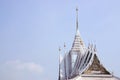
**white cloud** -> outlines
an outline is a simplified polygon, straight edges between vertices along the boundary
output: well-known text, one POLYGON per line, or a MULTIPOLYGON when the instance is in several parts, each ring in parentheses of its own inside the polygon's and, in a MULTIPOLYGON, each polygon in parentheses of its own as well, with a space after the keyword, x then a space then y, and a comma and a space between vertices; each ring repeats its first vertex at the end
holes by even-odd
POLYGON ((44 78, 43 75, 44 77, 44 72, 42 71, 44 71, 42 66, 38 64, 37 64, 34 62, 26 62, 18 60, 13 60, 15 61, 8 61, 1 64, 0 65, 0 80, 39 80, 39 78, 44 78))
POLYGON ((16 61, 7 61, 5 64, 5 65, 18 70, 28 71, 32 72, 41 73, 43 72, 43 69, 40 65, 33 62, 23 62, 19 60, 14 60, 16 61))

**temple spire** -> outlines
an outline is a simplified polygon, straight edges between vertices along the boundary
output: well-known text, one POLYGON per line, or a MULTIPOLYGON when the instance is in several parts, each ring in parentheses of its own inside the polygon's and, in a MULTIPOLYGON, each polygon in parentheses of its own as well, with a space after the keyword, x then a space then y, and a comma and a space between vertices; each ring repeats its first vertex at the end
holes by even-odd
POLYGON ((78 29, 78 8, 76 8, 76 32, 78 29))
POLYGON ((78 52, 78 51, 82 54, 84 54, 85 47, 84 43, 81 38, 80 35, 78 27, 78 8, 76 8, 76 32, 74 40, 72 47, 72 51, 78 52))

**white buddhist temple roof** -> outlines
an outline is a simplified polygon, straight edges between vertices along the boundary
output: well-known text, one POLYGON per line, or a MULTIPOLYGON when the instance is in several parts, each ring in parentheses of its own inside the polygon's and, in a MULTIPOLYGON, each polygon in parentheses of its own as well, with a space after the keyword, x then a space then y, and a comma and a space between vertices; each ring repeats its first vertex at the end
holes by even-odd
POLYGON ((120 79, 116 77, 107 70, 101 63, 97 56, 96 44, 94 47, 93 44, 89 44, 88 48, 86 48, 82 39, 80 35, 80 33, 78 27, 78 9, 76 9, 77 14, 76 21, 76 32, 74 40, 72 46, 71 50, 67 53, 65 53, 65 55, 61 61, 59 63, 59 80, 120 80, 120 79))

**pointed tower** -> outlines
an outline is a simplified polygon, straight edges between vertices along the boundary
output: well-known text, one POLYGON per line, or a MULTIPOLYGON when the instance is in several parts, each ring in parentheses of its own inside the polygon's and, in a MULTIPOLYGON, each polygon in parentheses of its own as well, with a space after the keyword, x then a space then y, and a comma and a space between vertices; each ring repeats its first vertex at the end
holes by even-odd
POLYGON ((83 40, 81 39, 78 27, 78 8, 76 8, 76 32, 73 44, 71 50, 71 51, 76 52, 80 52, 78 53, 83 54, 85 49, 85 46, 83 40))
POLYGON ((69 59, 68 57, 69 61, 68 64, 69 62, 69 78, 74 76, 78 74, 78 72, 79 66, 82 65, 77 63, 80 63, 82 58, 83 58, 85 51, 86 47, 85 49, 85 45, 81 37, 80 36, 79 30, 78 27, 78 8, 76 8, 76 32, 75 37, 73 42, 72 47, 68 55, 69 55, 69 59))

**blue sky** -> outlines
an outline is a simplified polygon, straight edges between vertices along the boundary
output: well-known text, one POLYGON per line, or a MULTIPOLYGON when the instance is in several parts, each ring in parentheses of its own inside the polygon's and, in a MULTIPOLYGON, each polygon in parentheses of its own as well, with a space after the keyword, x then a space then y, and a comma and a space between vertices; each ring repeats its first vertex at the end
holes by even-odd
POLYGON ((66 51, 68 51, 71 47, 74 37, 75 33, 76 19, 76 14, 75 9, 77 5, 79 9, 79 28, 81 35, 82 38, 87 46, 89 42, 97 45, 98 56, 101 61, 101 62, 109 71, 114 72, 115 75, 120 77, 120 63, 119 65, 120 57, 120 46, 119 48, 120 42, 120 36, 119 38, 120 30, 120 4, 119 6, 120 0, 0 0, 0 80, 53 80, 57 80, 58 74, 58 47, 61 46, 63 50, 64 41, 65 42, 67 47, 66 51))

